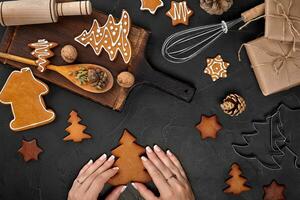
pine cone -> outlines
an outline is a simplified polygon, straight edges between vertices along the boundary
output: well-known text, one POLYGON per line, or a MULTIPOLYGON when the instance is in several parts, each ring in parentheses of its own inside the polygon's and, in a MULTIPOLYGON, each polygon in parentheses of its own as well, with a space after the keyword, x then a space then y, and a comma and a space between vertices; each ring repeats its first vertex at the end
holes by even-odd
POLYGON ((237 116, 243 112, 245 111, 246 107, 246 103, 244 99, 240 96, 236 94, 231 94, 227 96, 226 97, 223 101, 223 102, 220 106, 221 108, 224 112, 225 113, 231 116, 237 116))
POLYGON ((221 15, 225 12, 232 6, 233 2, 233 0, 200 0, 200 7, 206 11, 208 13, 212 15, 221 15))

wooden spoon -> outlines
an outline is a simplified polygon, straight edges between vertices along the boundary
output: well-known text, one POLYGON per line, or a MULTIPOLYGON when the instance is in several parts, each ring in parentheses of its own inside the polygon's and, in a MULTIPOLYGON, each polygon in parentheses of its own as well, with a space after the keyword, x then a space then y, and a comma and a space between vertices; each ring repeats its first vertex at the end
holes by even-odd
MULTIPOLYGON (((114 83, 114 79, 110 71, 103 67, 98 65, 92 64, 73 64, 71 65, 59 66, 53 65, 49 65, 48 64, 47 69, 54 71, 60 74, 79 87, 84 90, 93 93, 102 93, 106 92, 112 88, 114 83), (80 70, 83 67, 89 69, 97 69, 97 68, 107 73, 108 77, 108 81, 106 85, 103 89, 98 89, 94 87, 89 84, 81 84, 79 80, 76 79, 74 75, 70 75, 72 74, 72 72, 80 70)), ((34 66, 37 66, 36 62, 33 60, 26 58, 9 54, 0 52, 0 58, 2 58, 34 66)))

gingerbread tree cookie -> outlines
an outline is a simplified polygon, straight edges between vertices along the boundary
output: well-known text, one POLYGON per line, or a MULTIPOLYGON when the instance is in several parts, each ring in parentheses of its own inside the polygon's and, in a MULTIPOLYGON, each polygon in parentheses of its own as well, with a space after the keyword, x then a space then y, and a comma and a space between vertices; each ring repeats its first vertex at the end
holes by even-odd
POLYGON ((29 162, 27 161, 34 160, 38 160, 38 157, 41 152, 43 152, 43 151, 37 144, 37 143, 36 139, 34 139, 30 141, 22 140, 22 147, 17 151, 21 154, 22 154, 24 161, 29 162))
POLYGON ((162 0, 141 0, 141 5, 140 10, 148 10, 151 14, 155 14, 155 12, 156 12, 158 8, 162 7, 164 4, 162 0))
POLYGON ((189 18, 193 15, 193 11, 192 10, 188 8, 186 1, 179 2, 173 1, 171 3, 171 7, 169 11, 167 11, 166 15, 171 18, 172 22, 172 25, 175 26, 179 24, 189 25, 189 18))
POLYGON ((274 179, 271 184, 267 186, 264 187, 264 196, 263 200, 284 200, 286 199, 284 194, 285 188, 285 186, 277 183, 274 179))
POLYGON ((89 134, 85 133, 84 132, 84 131, 86 128, 87 127, 79 123, 81 120, 79 116, 78 118, 78 114, 76 111, 72 111, 70 114, 70 117, 68 121, 68 122, 72 125, 68 126, 65 130, 70 134, 67 136, 62 140, 67 141, 73 140, 71 141, 76 142, 80 142, 84 139, 90 139, 91 137, 89 134))
POLYGON ((48 86, 34 77, 30 69, 31 68, 23 68, 19 71, 13 71, 8 78, 0 93, 0 102, 4 104, 10 104, 13 112, 14 118, 10 123, 10 128, 14 131, 21 131, 26 130, 47 124, 51 122, 55 119, 55 113, 51 110, 46 109, 42 96, 48 93, 48 86))
POLYGON ((243 192, 249 191, 251 188, 245 185, 246 181, 247 183, 247 179, 241 176, 242 173, 238 164, 234 163, 231 167, 230 173, 231 178, 230 178, 225 182, 229 185, 224 191, 225 193, 237 195, 241 194, 243 192))
POLYGON ((220 124, 216 115, 211 116, 209 117, 202 115, 201 118, 201 122, 198 124, 197 124, 196 128, 199 132, 201 136, 202 139, 212 138, 214 139, 216 138, 218 133, 222 128, 221 124, 220 124))
POLYGON ((227 68, 228 68, 230 64, 222 59, 221 55, 218 55, 214 58, 207 58, 207 65, 204 71, 204 73, 205 73, 211 76, 212 80, 215 81, 219 79, 220 78, 227 78, 227 68))
POLYGON ((112 15, 109 15, 106 23, 100 28, 98 21, 94 19, 91 29, 88 31, 84 30, 79 36, 75 37, 75 41, 86 47, 86 46, 90 45, 93 49, 96 55, 100 55, 103 48, 107 52, 111 61, 113 61, 116 57, 119 51, 125 63, 129 63, 132 53, 131 46, 130 42, 128 38, 129 30, 130 32, 131 22, 130 17, 127 11, 123 10, 122 15, 120 20, 117 24, 114 18, 112 15))
POLYGON ((145 170, 142 162, 140 156, 145 153, 145 149, 135 143, 136 139, 131 134, 128 130, 124 130, 123 134, 120 140, 120 146, 113 150, 112 154, 119 158, 115 162, 114 166, 119 167, 119 172, 111 179, 107 182, 113 185, 125 185, 130 182, 138 182, 145 183, 150 181, 151 179, 149 175, 145 170))
POLYGON ((50 64, 50 61, 46 59, 53 57, 54 55, 54 53, 50 50, 53 48, 57 46, 59 44, 52 42, 48 42, 47 40, 43 39, 39 40, 37 42, 28 44, 28 46, 34 49, 36 49, 30 53, 33 55, 36 59, 37 57, 36 63, 40 72, 44 72, 46 68, 46 66, 50 64))

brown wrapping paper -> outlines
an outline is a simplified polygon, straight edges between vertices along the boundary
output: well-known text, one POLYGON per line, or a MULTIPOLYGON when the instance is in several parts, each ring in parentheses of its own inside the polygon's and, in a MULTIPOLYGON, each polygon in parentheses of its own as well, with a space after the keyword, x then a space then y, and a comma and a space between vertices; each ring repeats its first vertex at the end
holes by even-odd
POLYGON ((300 85, 300 44, 296 44, 295 51, 292 51, 293 43, 289 42, 282 42, 274 40, 270 40, 264 37, 262 37, 245 44, 245 47, 250 61, 256 77, 262 92, 265 96, 281 91, 286 90, 290 88, 295 86, 300 85))
POLYGON ((265 36, 269 39, 273 39, 282 41, 293 42, 300 42, 300 0, 265 0, 265 13, 266 17, 265 32, 265 36))

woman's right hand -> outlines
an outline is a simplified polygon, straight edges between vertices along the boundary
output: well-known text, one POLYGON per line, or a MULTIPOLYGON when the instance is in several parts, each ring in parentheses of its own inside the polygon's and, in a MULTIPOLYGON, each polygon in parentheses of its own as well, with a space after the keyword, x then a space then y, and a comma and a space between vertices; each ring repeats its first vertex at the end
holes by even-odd
POLYGON ((159 191, 160 195, 159 197, 155 196, 144 184, 135 182, 136 183, 132 183, 133 187, 138 190, 142 197, 146 200, 196 200, 193 193, 189 182, 183 168, 180 163, 178 159, 168 150, 166 154, 161 148, 156 145, 154 147, 154 152, 150 147, 146 147, 146 152, 149 159, 143 156, 142 161, 153 181, 159 191))

